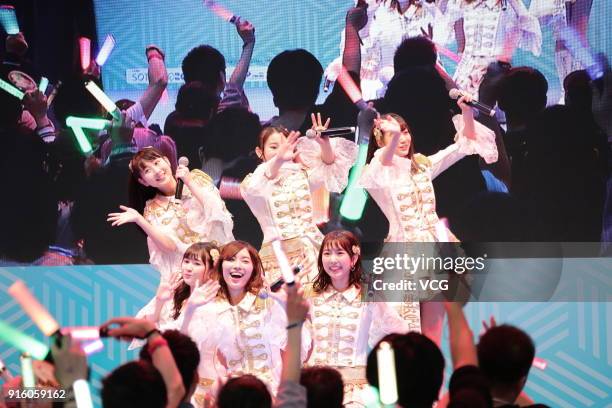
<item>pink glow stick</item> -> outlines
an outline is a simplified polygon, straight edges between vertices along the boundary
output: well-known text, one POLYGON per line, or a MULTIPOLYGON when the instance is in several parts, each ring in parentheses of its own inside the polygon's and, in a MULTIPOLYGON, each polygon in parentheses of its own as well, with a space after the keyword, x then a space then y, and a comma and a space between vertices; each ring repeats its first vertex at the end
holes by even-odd
POLYGON ((91 39, 84 37, 80 37, 79 39, 80 59, 81 67, 84 72, 90 65, 91 63, 91 39))
POLYGON ((215 14, 222 19, 231 23, 235 21, 236 17, 233 13, 223 6, 218 4, 213 0, 205 0, 203 4, 215 14))
POLYGON ((59 331, 59 325, 44 306, 40 304, 27 287, 23 281, 18 280, 9 287, 8 292, 21 306, 26 313, 46 336, 50 336, 59 331))

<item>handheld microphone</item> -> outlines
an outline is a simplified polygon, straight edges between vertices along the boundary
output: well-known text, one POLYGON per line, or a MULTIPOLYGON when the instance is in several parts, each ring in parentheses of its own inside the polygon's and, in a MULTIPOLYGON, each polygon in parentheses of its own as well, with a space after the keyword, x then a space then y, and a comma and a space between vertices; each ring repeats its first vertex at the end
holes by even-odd
MULTIPOLYGON (((180 180, 177 180, 176 188, 175 197, 176 200, 180 200, 182 197, 182 192, 184 184, 183 180, 179 179, 180 180)), ((178 164, 186 167, 189 165, 189 161, 187 157, 183 156, 179 158, 178 163, 178 164)))
MULTIPOLYGON (((355 132, 356 128, 354 127, 340 127, 336 128, 331 128, 321 131, 321 137, 332 137, 345 135, 350 134, 355 132)), ((305 134, 309 138, 314 138, 317 136, 317 132, 313 129, 308 129, 305 134)))
MULTIPOLYGON (((488 116, 493 117, 496 113, 495 109, 476 100, 469 101, 465 103, 474 108, 480 112, 488 116)), ((458 89, 454 88, 449 91, 449 97, 453 99, 458 99, 466 93, 458 89)))

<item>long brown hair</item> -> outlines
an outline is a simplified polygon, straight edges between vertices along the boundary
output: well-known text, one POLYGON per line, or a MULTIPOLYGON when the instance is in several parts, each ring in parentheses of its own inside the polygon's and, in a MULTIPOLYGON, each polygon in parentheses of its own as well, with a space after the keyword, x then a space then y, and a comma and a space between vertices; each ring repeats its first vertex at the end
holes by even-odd
MULTIPOLYGON (((217 245, 211 242, 200 242, 191 245, 185 252, 182 259, 188 259, 201 261, 206 267, 208 274, 214 268, 214 260, 211 254, 211 250, 218 250, 217 245)), ((173 313, 172 317, 175 321, 179 317, 184 301, 188 299, 191 294, 191 287, 181 279, 180 283, 174 291, 173 300, 173 313)))
POLYGON ((253 264, 253 270, 250 278, 245 288, 245 292, 250 292, 257 295, 263 286, 263 267, 258 253, 254 247, 248 243, 243 241, 233 241, 224 245, 221 249, 219 258, 215 265, 211 279, 217 279, 220 285, 220 290, 218 296, 229 301, 230 299, 229 291, 226 283, 223 277, 223 262, 228 259, 233 257, 240 251, 246 248, 253 264))
MULTIPOLYGON (((380 148, 377 141, 379 138, 382 142, 384 135, 380 128, 373 126, 371 132, 366 161, 368 164, 374 156, 375 152, 380 148)), ((393 113, 389 113, 381 115, 381 119, 393 119, 398 122, 402 131, 407 130, 412 136, 412 131, 407 123, 400 115, 393 113)), ((415 152, 414 147, 414 141, 411 140, 408 154, 406 158, 411 159, 411 168, 412 174, 420 170, 414 160, 414 156, 415 152)))
POLYGON ((146 201, 153 198, 160 191, 156 188, 142 185, 139 181, 141 177, 141 171, 145 169, 146 165, 146 162, 151 162, 161 158, 167 160, 169 159, 160 151, 153 147, 145 147, 136 153, 131 160, 129 164, 130 176, 128 183, 128 196, 129 206, 141 213, 143 213, 146 201))
POLYGON ((341 248, 347 252, 351 258, 357 254, 357 260, 349 275, 349 287, 353 285, 359 288, 361 287, 362 271, 360 243, 356 236, 351 232, 343 230, 338 230, 327 233, 322 243, 318 258, 318 274, 313 283, 313 290, 317 293, 323 293, 332 283, 331 279, 324 269, 322 260, 324 251, 329 248, 341 248))

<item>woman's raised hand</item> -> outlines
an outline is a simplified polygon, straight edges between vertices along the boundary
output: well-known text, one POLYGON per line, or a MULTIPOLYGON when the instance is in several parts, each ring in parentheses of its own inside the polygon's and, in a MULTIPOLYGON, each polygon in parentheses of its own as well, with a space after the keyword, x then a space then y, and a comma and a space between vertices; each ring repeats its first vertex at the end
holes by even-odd
POLYGON ((374 126, 379 128, 383 134, 387 133, 391 133, 393 135, 401 133, 401 129, 400 125, 396 120, 388 118, 381 118, 379 119, 375 119, 374 126))
POLYGON ((109 213, 108 216, 107 221, 112 223, 111 226, 119 226, 128 223, 134 222, 138 222, 142 215, 135 210, 131 208, 126 206, 120 205, 120 209, 124 212, 113 213, 109 213))
POLYGON ((188 305, 192 307, 198 307, 210 302, 215 298, 220 288, 219 283, 215 280, 207 280, 204 284, 200 285, 199 280, 196 282, 196 286, 193 290, 188 300, 188 305))
POLYGON ((297 155, 296 148, 298 140, 300 133, 299 131, 291 131, 285 140, 281 144, 278 149, 277 157, 283 161, 292 161, 297 155))

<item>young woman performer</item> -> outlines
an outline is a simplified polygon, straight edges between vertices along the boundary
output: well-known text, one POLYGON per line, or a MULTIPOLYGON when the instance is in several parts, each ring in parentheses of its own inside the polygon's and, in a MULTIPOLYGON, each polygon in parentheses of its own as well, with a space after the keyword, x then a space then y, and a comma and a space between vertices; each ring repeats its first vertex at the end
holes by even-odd
POLYGON ((532 53, 537 56, 541 53, 542 36, 540 27, 536 18, 529 14, 522 0, 450 0, 445 15, 445 24, 440 24, 436 27, 442 29, 448 34, 436 36, 442 42, 448 41, 454 34, 454 23, 463 18, 463 28, 465 43, 462 56, 453 78, 457 86, 475 96, 489 64, 497 60, 509 62, 515 49, 519 47, 532 53))
MULTIPOLYGON (((471 98, 463 96, 457 102, 463 113, 452 118, 457 130, 455 143, 433 155, 427 157, 414 152, 409 125, 399 115, 391 114, 383 115, 374 125, 368 153, 367 164, 362 173, 359 184, 365 188, 376 202, 389 221, 390 229, 385 242, 420 242, 457 241, 453 234, 440 222, 436 213, 435 195, 432 180, 452 165, 467 155, 476 153, 482 156, 488 164, 497 161, 497 152, 494 132, 474 121, 472 109, 465 103, 471 98), (440 233, 436 228, 442 228, 444 232, 440 233)), ((423 333, 439 344, 444 310, 440 302, 426 302, 421 304, 423 333)), ((414 319, 418 314, 418 303, 409 300, 400 306, 400 312, 404 318, 414 319)))
POLYGON ((324 125, 320 116, 312 114, 313 129, 318 133, 314 138, 299 137, 299 132, 292 132, 276 127, 268 127, 262 131, 256 153, 262 162, 253 173, 247 176, 241 185, 241 192, 244 199, 257 219, 264 234, 263 243, 260 253, 268 285, 277 282, 281 276, 279 268, 271 247, 271 241, 279 239, 282 247, 293 266, 300 265, 304 268, 301 273, 301 281, 312 281, 316 273, 314 266, 321 241, 323 237, 313 219, 313 208, 311 193, 323 185, 329 192, 342 192, 348 181, 348 173, 356 158, 358 146, 343 138, 335 138, 331 140, 320 133, 329 126, 329 118, 324 125))
POLYGON ((310 313, 313 332, 313 351, 307 363, 309 365, 322 365, 331 366, 339 370, 342 375, 345 389, 344 406, 364 406, 366 388, 368 384, 365 375, 365 368, 368 352, 381 338, 390 333, 406 333, 410 328, 408 323, 400 317, 393 307, 384 302, 363 302, 361 251, 359 242, 353 234, 347 231, 332 231, 325 236, 318 259, 319 274, 310 289, 306 288, 305 293, 310 299, 311 308, 310 313))
POLYGON ((130 207, 120 206, 121 212, 109 214, 108 221, 117 226, 132 222, 136 223, 147 235, 151 264, 161 273, 161 282, 170 282, 180 270, 183 254, 190 245, 197 242, 212 241, 222 244, 233 240, 232 230, 233 222, 216 188, 206 174, 197 169, 190 171, 186 166, 179 166, 174 176, 168 159, 155 148, 144 148, 135 155, 130 163, 131 176, 130 181, 130 207), (184 182, 181 200, 174 199, 178 179, 184 182))
MULTIPOLYGON (((199 345, 204 368, 200 373, 200 385, 195 395, 196 402, 209 401, 214 397, 219 378, 248 374, 255 375, 267 384, 274 395, 279 384, 282 365, 281 352, 286 344, 286 332, 287 318, 282 306, 263 292, 263 269, 257 252, 250 244, 240 241, 234 241, 222 247, 213 278, 221 285, 216 300, 198 308, 188 325, 188 333, 199 345)), ((306 350, 310 347, 310 340, 308 337, 303 343, 306 350)))

